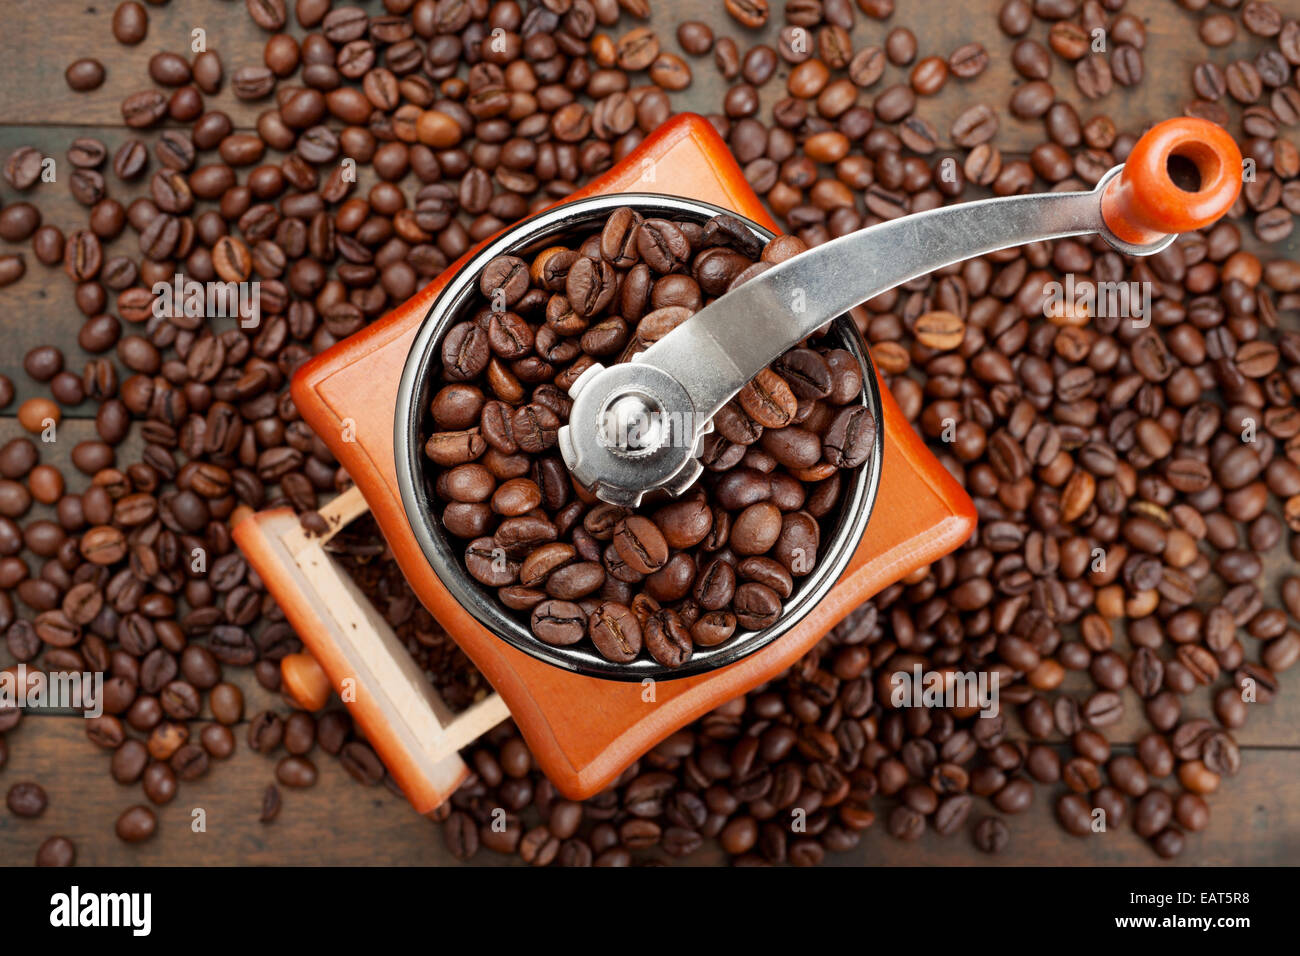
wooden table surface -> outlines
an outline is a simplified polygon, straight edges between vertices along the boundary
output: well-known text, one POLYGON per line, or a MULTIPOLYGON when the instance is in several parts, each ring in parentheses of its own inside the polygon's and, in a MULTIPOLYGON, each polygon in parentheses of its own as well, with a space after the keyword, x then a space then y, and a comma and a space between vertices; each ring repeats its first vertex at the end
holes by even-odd
MULTIPOLYGON (((257 822, 262 791, 273 778, 274 761, 247 750, 241 725, 237 753, 198 782, 182 785, 177 800, 159 810, 159 832, 145 845, 125 846, 112 835, 113 822, 124 807, 144 801, 139 786, 121 787, 108 774, 109 755, 88 742, 79 717, 28 716, 7 737, 11 756, 0 777, 0 790, 25 779, 39 781, 51 800, 43 817, 27 821, 0 810, 0 864, 29 864, 42 840, 56 832, 72 839, 84 864, 452 864, 435 826, 383 787, 362 788, 331 757, 315 753, 321 781, 311 790, 282 792, 284 809, 272 825, 257 822), (190 824, 201 807, 207 831, 196 833, 190 824)), ((260 64, 265 35, 250 22, 242 4, 176 0, 163 7, 148 4, 148 38, 136 47, 120 47, 110 34, 113 0, 22 0, 5 6, 0 42, 0 162, 18 145, 30 144, 61 160, 72 138, 93 134, 113 149, 126 137, 118 106, 123 95, 149 87, 146 62, 159 49, 187 53, 192 29, 205 29, 209 48, 220 51, 228 78, 238 66, 260 64), (68 61, 93 54, 108 66, 108 81, 92 94, 74 94, 62 80, 68 61)), ((1212 821, 1205 833, 1189 835, 1181 864, 1280 864, 1300 861, 1300 675, 1283 674, 1284 693, 1271 705, 1259 705, 1237 736, 1243 747, 1243 771, 1211 798, 1212 821)), ((985 43, 993 60, 988 72, 972 83, 951 82, 940 95, 923 102, 917 113, 933 122, 946 146, 949 123, 964 107, 982 98, 999 108, 1003 127, 997 142, 1007 152, 1024 151, 1042 139, 1041 125, 1016 122, 1004 110, 1016 78, 1008 62, 1012 43, 995 28, 999 0, 967 0, 958 11, 951 0, 900 0, 894 19, 884 24, 858 16, 854 47, 880 42, 895 23, 911 27, 920 39, 920 55, 942 55, 973 38, 985 43)), ((992 863, 1068 865, 1157 863, 1154 853, 1126 826, 1081 840, 1067 836, 1052 819, 1053 790, 1037 786, 1033 807, 1008 819, 1013 838, 1005 854, 992 859, 974 850, 968 832, 944 839, 930 830, 917 844, 899 844, 874 826, 854 853, 829 857, 835 863, 958 865, 992 863)), ((1103 108, 1136 133, 1152 121, 1179 114, 1190 99, 1190 64, 1208 56, 1196 38, 1197 19, 1168 0, 1130 0, 1127 8, 1147 23, 1146 80, 1134 91, 1117 87, 1100 105, 1082 102, 1060 60, 1052 68, 1058 94, 1074 102, 1084 120, 1103 108)), ((0 444, 22 433, 13 415, 19 401, 46 389, 24 376, 20 360, 29 347, 52 342, 64 348, 69 368, 80 369, 86 357, 74 342, 82 320, 65 276, 36 262, 26 246, 27 276, 0 292, 0 370, 15 382, 18 398, 0 419, 0 444)), ((716 0, 650 0, 664 49, 678 50, 673 34, 680 18, 704 19, 719 32, 740 33, 716 0)), ((93 435, 93 405, 68 410, 57 442, 43 448, 44 460, 60 466, 75 489, 83 479, 67 459, 75 442, 93 435)), ((695 84, 673 97, 678 109, 718 110, 725 85, 708 58, 692 60, 695 84)), ((85 214, 61 183, 37 185, 34 197, 48 221, 67 230, 84 224, 85 214)), ((1128 718, 1109 734, 1118 749, 1146 732, 1136 694, 1125 690, 1128 718)), ((254 683, 249 670, 231 671, 246 693, 246 714, 286 705, 254 683)), ((216 103, 245 128, 263 107, 222 95, 216 103)), ((1220 65, 1256 52, 1259 43, 1243 33, 1231 47, 1208 53, 1220 65)), ((1283 547, 1265 557, 1270 581, 1292 565, 1283 547)), ((785 67, 762 93, 766 105, 783 95, 785 67)), ((1185 713, 1209 716, 1208 694, 1186 699, 1185 713)), ((119 450, 122 461, 138 460, 138 435, 119 450)), ((111 194, 127 201, 137 194, 109 176, 111 194)), ((705 847, 691 862, 720 862, 717 848, 705 847)), ((0 181, 0 197, 7 205, 18 196, 0 181)), ((510 862, 482 850, 475 862, 510 862)), ((1300 258, 1300 241, 1292 235, 1287 255, 1300 258)), ((772 25, 749 42, 773 42, 772 25)), ((904 79, 904 71, 890 67, 885 83, 904 79)), ((1046 26, 1036 22, 1030 35, 1046 40, 1046 26)), ((136 250, 132 236, 108 246, 136 250)), ((971 821, 989 810, 981 800, 971 821)), ((0 252, 15 251, 0 239, 0 252)))

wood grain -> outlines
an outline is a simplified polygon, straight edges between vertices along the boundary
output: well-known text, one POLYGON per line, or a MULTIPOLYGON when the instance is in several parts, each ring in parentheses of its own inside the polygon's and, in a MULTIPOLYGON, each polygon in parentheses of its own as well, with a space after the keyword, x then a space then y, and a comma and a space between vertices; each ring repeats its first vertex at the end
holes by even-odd
MULTIPOLYGON (((112 836, 112 823, 121 810, 144 799, 139 787, 118 787, 107 774, 107 756, 89 743, 77 718, 29 717, 7 737, 10 755, 0 789, 29 778, 42 782, 52 799, 44 817, 28 822, 0 810, 0 864, 26 864, 43 838, 60 832, 75 840, 81 864, 452 864, 434 826, 384 787, 362 788, 344 773, 334 759, 315 751, 321 781, 305 792, 281 788, 285 806, 277 821, 266 826, 257 820, 263 788, 274 778, 274 760, 248 751, 241 724, 237 753, 160 810, 160 834, 145 845, 128 847, 112 836), (198 806, 207 812, 207 833, 191 832, 191 811, 198 806)), ((149 4, 150 34, 140 46, 126 47, 113 41, 109 27, 114 1, 44 0, 6 5, 0 49, 0 162, 18 145, 35 145, 61 163, 71 138, 94 134, 112 149, 136 132, 121 128, 120 100, 149 86, 147 59, 159 50, 188 53, 192 30, 201 27, 225 63, 227 79, 236 68, 260 63, 265 37, 238 2, 149 4), (109 69, 105 86, 87 95, 72 92, 62 78, 67 62, 85 53, 96 55, 109 69)), ((1215 864, 1286 864, 1300 858, 1300 677, 1283 675, 1284 693, 1271 705, 1259 705, 1237 737, 1244 743, 1244 771, 1211 799, 1212 821, 1206 833, 1189 836, 1184 862, 1215 864)), ((916 112, 937 127, 942 148, 950 147, 949 126, 962 109, 982 99, 998 109, 1002 127, 997 142, 1007 155, 1025 152, 1042 139, 1041 123, 1015 121, 1005 110, 1010 92, 1022 81, 1008 65, 1012 43, 993 27, 1000 0, 971 0, 956 11, 950 0, 910 0, 885 24, 857 15, 854 48, 880 43, 896 24, 911 27, 920 39, 920 55, 941 55, 976 37, 990 50, 991 68, 974 82, 951 81, 939 95, 923 101, 916 112)), ((1230 47, 1207 52, 1195 39, 1199 17, 1165 0, 1131 0, 1125 8, 1147 24, 1146 79, 1135 89, 1118 88, 1096 104, 1082 99, 1062 61, 1054 60, 1051 82, 1085 119, 1105 109, 1134 134, 1158 119, 1181 114, 1191 96, 1191 66, 1201 58, 1222 64, 1253 56, 1262 45, 1244 32, 1230 47)), ((1014 839, 1004 856, 990 859, 975 851, 967 834, 944 839, 930 832, 914 845, 888 839, 878 822, 855 852, 829 858, 832 863, 959 865, 975 863, 1144 864, 1159 862, 1127 826, 1080 841, 1068 836, 1052 821, 1050 789, 1039 787, 1031 810, 1008 821, 1014 839)), ((68 368, 79 371, 87 357, 74 343, 83 319, 73 303, 71 283, 59 272, 39 265, 27 249, 0 241, 0 252, 25 251, 28 276, 0 293, 5 348, 0 351, 0 372, 15 381, 19 399, 48 392, 21 372, 21 356, 31 347, 53 341, 65 348, 68 368)), ((741 31, 717 3, 657 0, 651 22, 667 50, 679 51, 673 33, 678 20, 702 19, 719 33, 745 37, 742 46, 774 42, 781 15, 764 31, 741 31)), ((74 201, 63 179, 20 195, 0 181, 0 204, 31 199, 64 231, 83 226, 88 212, 74 201)), ((61 467, 75 491, 84 480, 69 463, 73 443, 93 436, 93 405, 67 410, 58 443, 42 447, 42 459, 61 467)), ((718 112, 727 85, 708 58, 688 58, 696 77, 691 89, 672 97, 677 109, 718 112)), ((226 676, 244 690, 246 719, 262 709, 288 710, 288 705, 256 684, 249 669, 231 669, 226 676)), ((240 128, 249 128, 271 101, 242 103, 225 91, 209 105, 227 111, 240 128)), ((1109 735, 1116 741, 1133 741, 1147 730, 1136 696, 1126 690, 1126 717, 1109 735)), ((1266 589, 1295 568, 1283 548, 1266 556, 1266 589)), ((864 104, 890 83, 905 81, 907 68, 889 67, 883 81, 860 97, 864 104)), ((787 66, 760 93, 765 108, 783 95, 787 66)), ((110 194, 125 203, 141 193, 144 184, 122 185, 108 175, 110 194)), ((1200 691, 1185 700, 1188 716, 1208 716, 1209 695, 1200 691)), ((0 418, 0 444, 22 433, 13 418, 0 418)), ((136 253, 134 234, 129 232, 106 251, 136 253)), ((141 446, 135 434, 118 450, 123 460, 134 460, 141 446)), ((1298 233, 1272 255, 1300 256, 1298 233)), ((717 848, 707 848, 688 862, 721 863, 717 848)), ((1035 23, 1029 35, 1045 42, 1046 24, 1035 23)), ((511 862, 482 851, 475 863, 511 862)), ((1258 655, 1253 641, 1246 639, 1248 660, 1258 655)), ((1066 688, 1088 684, 1076 674, 1066 688)), ((626 19, 614 36, 636 24, 626 19)), ((9 662, 0 644, 0 666, 9 662)))
MULTIPOLYGON (((181 2, 147 7, 150 23, 147 39, 132 48, 115 43, 110 31, 113 2, 91 5, 71 0, 13 4, 6 12, 8 36, 38 38, 48 33, 51 19, 60 25, 56 56, 41 42, 11 42, 0 64, 0 85, 7 93, 0 105, 0 124, 121 126, 120 100, 129 93, 154 86, 146 73, 150 55, 165 50, 191 57, 191 32, 205 30, 207 47, 221 54, 227 80, 238 67, 260 65, 267 34, 251 22, 241 4, 200 4, 181 2), (72 59, 91 53, 107 66, 107 81, 96 91, 80 94, 69 89, 62 74, 72 59)), ((919 56, 947 54, 975 38, 984 43, 993 61, 988 71, 971 82, 954 81, 917 111, 936 126, 946 141, 951 120, 967 105, 982 96, 1002 111, 1002 132, 998 144, 1005 150, 1027 150, 1041 140, 1041 124, 1020 122, 1006 115, 1005 104, 1012 85, 1022 82, 1008 64, 1013 41, 996 30, 996 15, 1002 0, 968 0, 957 12, 947 0, 908 0, 889 21, 875 21, 855 11, 854 49, 882 44, 889 30, 900 24, 914 30, 920 41, 919 56)), ((1180 113, 1191 98, 1189 56, 1202 56, 1195 36, 1198 17, 1165 0, 1133 0, 1125 9, 1143 19, 1149 33, 1144 82, 1129 90, 1116 86, 1109 96, 1092 105, 1077 93, 1070 70, 1057 59, 1049 79, 1084 118, 1103 109, 1147 122, 1180 113), (1159 55, 1174 48, 1187 52, 1180 56, 1159 55)), ((649 25, 659 33, 662 48, 681 54, 674 32, 679 21, 693 18, 710 24, 717 35, 734 35, 742 49, 761 42, 774 46, 783 20, 778 12, 761 31, 741 30, 718 3, 703 4, 684 0, 652 0, 649 25)), ((694 76, 691 88, 673 97, 680 106, 707 113, 719 111, 727 84, 708 57, 687 57, 694 76)), ((244 103, 224 91, 215 99, 239 126, 251 127, 267 103, 244 103)), ((1212 58, 1224 64, 1253 52, 1258 43, 1243 32, 1233 45, 1213 52, 1212 58)), ((762 92, 765 107, 784 95, 785 64, 762 92)), ((890 66, 878 85, 865 92, 863 99, 906 77, 910 66, 890 66)), ((626 16, 618 27, 602 30, 616 37, 639 24, 626 16)), ((1028 35, 1045 42, 1047 24, 1036 22, 1028 35)), ((291 16, 291 32, 300 37, 304 32, 291 16)), ((372 0, 358 5, 378 9, 372 0)))
MULTIPOLYGON (((108 774, 108 753, 95 749, 75 717, 27 717, 10 736, 10 761, 0 780, 5 789, 18 781, 39 781, 51 800, 44 816, 31 821, 0 812, 0 865, 27 864, 45 838, 60 833, 76 843, 79 863, 89 865, 431 865, 456 863, 444 846, 437 826, 381 785, 366 789, 347 776, 336 759, 315 749, 309 756, 320 773, 317 785, 304 791, 280 787, 283 806, 278 819, 267 825, 258 821, 263 791, 274 779, 275 760, 247 749, 244 724, 235 729, 239 746, 228 761, 214 762, 206 778, 182 785, 174 802, 158 809, 159 827, 155 837, 141 845, 123 845, 112 833, 113 821, 129 806, 146 802, 140 785, 120 786, 108 774), (206 833, 193 832, 194 809, 206 811, 206 833)), ((1005 853, 990 858, 974 848, 968 830, 943 838, 930 830, 916 843, 901 843, 884 833, 884 819, 878 820, 853 852, 827 856, 830 863, 840 865, 1154 865, 1162 863, 1125 822, 1105 833, 1071 838, 1053 820, 1053 805, 1058 788, 1037 787, 1033 805, 1019 816, 1005 817, 1012 836, 1005 853)), ((1294 824, 1294 809, 1300 801, 1300 751, 1252 748, 1244 752, 1242 774, 1227 780, 1211 803, 1211 823, 1205 832, 1188 835, 1182 863, 1286 865, 1300 857, 1300 833, 1294 824)), ((698 865, 722 863, 721 852, 710 843, 686 861, 698 865)), ((473 862, 490 866, 519 863, 482 849, 473 862)), ((972 811, 971 824, 993 810, 982 798, 972 811)))
MULTIPOLYGON (((145 39, 135 47, 118 44, 110 31, 116 0, 94 3, 77 0, 43 0, 6 4, 6 55, 0 61, 0 86, 7 92, 0 104, 0 124, 122 126, 121 99, 133 92, 154 87, 147 71, 150 56, 166 50, 192 59, 193 30, 206 31, 206 48, 220 54, 226 81, 240 67, 262 65, 262 51, 268 35, 251 21, 243 3, 173 2, 165 5, 145 4, 150 24, 145 39), (95 91, 80 94, 69 89, 64 77, 66 66, 81 56, 94 56, 107 67, 105 83, 95 91), (57 26, 57 41, 51 35, 51 26, 57 26)), ((251 126, 266 105, 239 101, 224 89, 218 95, 220 107, 241 125, 251 126)))
MULTIPOLYGON (((81 94, 70 91, 62 77, 64 62, 37 43, 9 43, 0 62, 0 158, 22 145, 36 146, 66 169, 65 147, 76 136, 96 136, 112 151, 125 139, 152 135, 122 128, 119 101, 128 93, 151 86, 146 64, 154 51, 187 51, 190 30, 204 28, 209 48, 221 53, 228 77, 237 67, 259 64, 266 34, 250 22, 241 4, 198 6, 190 2, 148 7, 151 32, 136 48, 117 45, 108 29, 112 5, 90 6, 65 0, 13 5, 11 37, 43 35, 50 17, 60 24, 60 51, 95 51, 108 68, 108 79, 98 91, 81 94)), ((882 44, 889 29, 905 23, 920 36, 920 55, 944 55, 978 35, 992 58, 987 72, 972 81, 951 80, 937 96, 922 99, 916 113, 936 126, 943 149, 952 150, 949 130, 954 117, 974 102, 987 101, 998 110, 1002 128, 996 142, 1009 157, 1026 152, 1043 139, 1042 123, 1016 120, 1005 108, 1012 89, 1024 82, 1008 63, 1013 42, 993 27, 1001 0, 972 0, 958 17, 948 16, 943 0, 914 0, 907 11, 883 23, 858 15, 853 34, 855 49, 882 44)), ((1190 86, 1191 58, 1208 58, 1222 65, 1257 52, 1262 43, 1243 32, 1231 46, 1207 51, 1196 44, 1196 16, 1165 0, 1134 0, 1126 9, 1142 18, 1147 27, 1146 79, 1135 88, 1116 87, 1105 99, 1090 103, 1076 91, 1070 69, 1054 57, 1051 80, 1062 99, 1074 104, 1082 120, 1107 110, 1123 128, 1135 134, 1157 119, 1179 115, 1193 96, 1190 86), (1191 51, 1182 55, 1161 55, 1172 48, 1191 51)), ((85 358, 74 341, 84 319, 73 304, 71 284, 34 260, 29 251, 0 240, 0 252, 26 251, 28 276, 3 293, 12 314, 32 318, 6 324, 7 339, 14 347, 0 352, 0 372, 15 381, 18 401, 42 391, 21 374, 21 355, 33 346, 51 341, 66 343, 70 367, 79 368, 85 358)), ((682 0, 661 0, 649 23, 659 31, 664 49, 679 50, 674 33, 679 14, 711 23, 717 33, 743 34, 750 44, 775 43, 779 16, 761 31, 741 31, 717 3, 700 10, 682 0)), ((63 175, 54 183, 41 183, 21 195, 0 181, 0 202, 36 201, 47 221, 67 230, 84 227, 88 211, 72 200, 63 175)), ((728 85, 709 56, 689 59, 694 75, 692 87, 671 97, 676 107, 704 113, 719 112, 728 85)), ((225 110, 241 128, 250 128, 272 99, 256 104, 242 103, 223 89, 211 106, 225 110)), ((759 93, 765 110, 784 95, 789 68, 783 64, 759 93)), ((109 194, 125 204, 146 190, 147 177, 127 185, 108 174, 109 194)), ((889 66, 882 81, 859 95, 864 105, 891 83, 905 81, 910 67, 889 66)), ((130 230, 106 247, 106 254, 138 254, 135 234, 130 230)), ((1285 254, 1300 257, 1300 229, 1285 245, 1285 254)), ((362 191, 375 182, 369 167, 360 168, 362 191)), ((1046 40, 1046 25, 1036 22, 1028 36, 1046 40)), ((280 154, 270 151, 266 162, 278 161, 280 154)), ((413 175, 402 184, 413 193, 413 175)), ((87 406, 71 414, 94 414, 87 406)))

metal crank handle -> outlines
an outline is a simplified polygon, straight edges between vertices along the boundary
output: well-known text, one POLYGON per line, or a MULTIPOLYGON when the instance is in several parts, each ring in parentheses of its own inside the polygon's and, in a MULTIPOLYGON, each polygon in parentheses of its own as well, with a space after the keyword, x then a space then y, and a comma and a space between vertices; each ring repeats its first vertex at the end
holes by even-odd
POLYGON ((770 268, 714 302, 622 366, 590 368, 570 389, 575 403, 559 443, 573 476, 607 502, 635 506, 646 491, 662 488, 679 495, 698 477, 700 442, 712 429, 711 418, 769 363, 847 310, 908 281, 960 261, 1031 242, 1097 233, 1121 253, 1144 256, 1164 250, 1182 232, 1208 225, 1228 210, 1240 189, 1240 152, 1223 129, 1202 120, 1180 119, 1159 124, 1138 141, 1125 164, 1111 169, 1092 191, 1034 194, 975 201, 905 216, 832 240, 770 268))

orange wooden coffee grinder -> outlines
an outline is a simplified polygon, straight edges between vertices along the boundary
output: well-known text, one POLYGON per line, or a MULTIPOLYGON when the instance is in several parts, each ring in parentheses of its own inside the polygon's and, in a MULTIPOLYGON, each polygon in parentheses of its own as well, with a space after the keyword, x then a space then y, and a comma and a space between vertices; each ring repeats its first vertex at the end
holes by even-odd
POLYGON ((559 204, 479 245, 404 305, 306 364, 294 378, 291 391, 299 411, 352 477, 356 486, 321 510, 331 530, 309 537, 288 508, 255 514, 235 527, 236 539, 311 653, 285 660, 285 688, 306 707, 323 707, 331 687, 339 690, 358 725, 418 812, 434 810, 470 773, 456 752, 506 716, 512 717, 544 771, 563 795, 580 800, 603 790, 631 763, 678 728, 789 668, 862 601, 964 544, 976 526, 972 502, 914 432, 876 376, 850 315, 867 298, 952 262, 1037 240, 1098 233, 1119 251, 1140 256, 1164 249, 1178 233, 1207 226, 1228 210, 1240 189, 1240 154, 1220 127, 1191 118, 1162 122, 1142 137, 1128 158, 1089 191, 1019 196, 949 206, 873 226, 796 256, 714 302, 631 363, 591 370, 576 382, 565 457, 575 482, 606 500, 632 504, 645 492, 682 491, 699 472, 688 440, 685 453, 645 459, 584 443, 594 425, 586 411, 616 408, 631 388, 666 407, 714 411, 732 384, 705 380, 753 374, 820 324, 859 360, 865 372, 862 402, 877 421, 875 452, 847 484, 840 513, 823 532, 824 558, 793 594, 777 624, 694 656, 689 666, 672 672, 646 660, 619 671, 588 651, 555 649, 537 641, 466 574, 457 561, 463 545, 442 533, 421 468, 421 426, 442 335, 467 305, 484 262, 505 252, 527 253, 598 225, 617 206, 630 205, 661 217, 701 221, 719 210, 730 211, 764 239, 776 228, 711 124, 684 114, 663 125, 621 163, 559 204), (321 547, 324 539, 368 508, 416 594, 489 680, 496 693, 456 716, 450 713, 392 631, 321 547), (814 297, 807 329, 783 304, 794 283, 814 297), (725 371, 711 377, 689 359, 720 341, 728 354, 710 356, 725 371))

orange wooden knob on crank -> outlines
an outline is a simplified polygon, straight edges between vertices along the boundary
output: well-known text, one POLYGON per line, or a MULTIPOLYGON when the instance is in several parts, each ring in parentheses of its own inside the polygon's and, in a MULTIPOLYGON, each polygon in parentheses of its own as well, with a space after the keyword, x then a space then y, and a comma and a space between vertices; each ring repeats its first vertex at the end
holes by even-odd
POLYGON ((1223 216, 1235 202, 1242 186, 1242 156, 1236 143, 1221 126, 1199 118, 1175 118, 1158 123, 1140 138, 1131 151, 1119 176, 1111 182, 1102 197, 1102 216, 1108 228, 1120 239, 1139 246, 1157 240, 1165 235, 1204 228, 1223 216))

